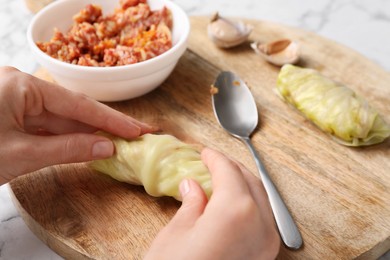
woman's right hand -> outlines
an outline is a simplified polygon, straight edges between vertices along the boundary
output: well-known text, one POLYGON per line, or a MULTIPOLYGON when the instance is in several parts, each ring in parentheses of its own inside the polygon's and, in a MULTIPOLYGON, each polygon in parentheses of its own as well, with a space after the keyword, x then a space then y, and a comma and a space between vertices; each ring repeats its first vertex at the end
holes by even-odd
POLYGON ((213 193, 209 201, 201 188, 195 181, 187 179, 180 184, 180 189, 183 201, 182 205, 176 214, 164 229, 160 231, 147 254, 145 259, 214 259, 275 259, 279 251, 280 241, 266 193, 260 180, 241 165, 230 160, 218 152, 206 148, 202 153, 202 159, 211 172, 212 177, 213 193))

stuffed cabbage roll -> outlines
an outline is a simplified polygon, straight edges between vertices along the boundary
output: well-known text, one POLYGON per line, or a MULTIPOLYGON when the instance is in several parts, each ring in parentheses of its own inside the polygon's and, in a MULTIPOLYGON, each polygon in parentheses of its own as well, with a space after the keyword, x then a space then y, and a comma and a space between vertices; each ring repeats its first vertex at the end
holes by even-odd
POLYGON ((108 136, 114 143, 116 151, 114 155, 110 158, 102 160, 97 160, 90 163, 90 167, 105 174, 106 174, 119 181, 139 185, 143 185, 148 194, 156 197, 165 196, 171 196, 180 201, 179 184, 185 178, 191 178, 199 183, 209 198, 211 194, 211 177, 207 168, 201 160, 199 152, 190 145, 185 143, 170 135, 164 135, 146 134, 136 139, 129 141, 118 137, 108 136))
POLYGON ((378 113, 375 109, 370 106, 363 98, 355 94, 354 91, 343 85, 323 76, 317 70, 302 68, 291 65, 284 65, 279 73, 277 83, 277 90, 284 100, 293 105, 322 130, 332 135, 339 143, 350 146, 359 146, 370 145, 382 142, 390 135, 390 127, 378 113))

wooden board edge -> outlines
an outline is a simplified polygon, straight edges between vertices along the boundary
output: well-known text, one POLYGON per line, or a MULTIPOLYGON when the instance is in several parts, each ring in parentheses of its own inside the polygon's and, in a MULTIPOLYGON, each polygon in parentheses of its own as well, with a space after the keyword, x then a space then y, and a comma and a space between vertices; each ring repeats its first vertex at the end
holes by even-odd
POLYGON ((356 260, 374 260, 378 259, 388 252, 390 252, 390 237, 387 237, 387 239, 373 247, 371 250, 367 251, 361 255, 356 258, 356 260))
POLYGON ((9 192, 11 199, 26 225, 31 231, 35 235, 45 244, 56 253, 66 259, 85 260, 89 260, 94 258, 89 257, 85 254, 83 254, 72 249, 71 247, 67 246, 65 242, 60 240, 54 235, 44 229, 39 223, 35 221, 32 217, 23 207, 19 201, 14 191, 14 183, 12 180, 9 184, 9 192))

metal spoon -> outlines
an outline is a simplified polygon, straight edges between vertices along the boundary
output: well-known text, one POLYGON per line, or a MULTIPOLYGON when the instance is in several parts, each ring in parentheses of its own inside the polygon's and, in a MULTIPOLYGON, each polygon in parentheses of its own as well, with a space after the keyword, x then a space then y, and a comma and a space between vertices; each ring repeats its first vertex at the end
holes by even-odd
POLYGON ((248 147, 253 156, 259 172, 260 177, 267 193, 277 226, 283 242, 288 248, 295 249, 299 249, 303 242, 299 231, 294 221, 262 163, 250 139, 250 136, 258 124, 258 113, 256 104, 252 95, 249 89, 241 79, 233 73, 224 71, 219 74, 214 85, 218 90, 217 94, 212 95, 212 101, 215 115, 221 126, 232 135, 242 140, 248 147))

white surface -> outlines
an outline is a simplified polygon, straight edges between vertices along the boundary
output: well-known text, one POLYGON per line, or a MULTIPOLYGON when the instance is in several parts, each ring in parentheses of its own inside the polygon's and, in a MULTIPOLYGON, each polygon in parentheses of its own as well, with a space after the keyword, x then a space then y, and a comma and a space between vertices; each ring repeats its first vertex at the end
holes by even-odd
MULTIPOLYGON (((315 32, 320 35, 332 39, 353 49, 382 66, 385 70, 390 71, 390 0, 301 0, 242 0, 238 1, 232 0, 173 0, 179 5, 190 15, 209 15, 218 10, 221 15, 243 17, 278 22, 291 26, 298 27, 315 32)), ((0 187, 0 260, 13 259, 61 259, 36 238, 28 229, 12 204, 8 191, 8 186, 4 185, 0 187)), ((27 41, 25 36, 28 24, 32 17, 25 7, 22 0, 0 0, 0 66, 5 65, 14 66, 23 71, 31 73, 35 71, 37 65, 27 45, 27 41)), ((390 252, 386 257, 381 258, 390 260, 390 252)))

